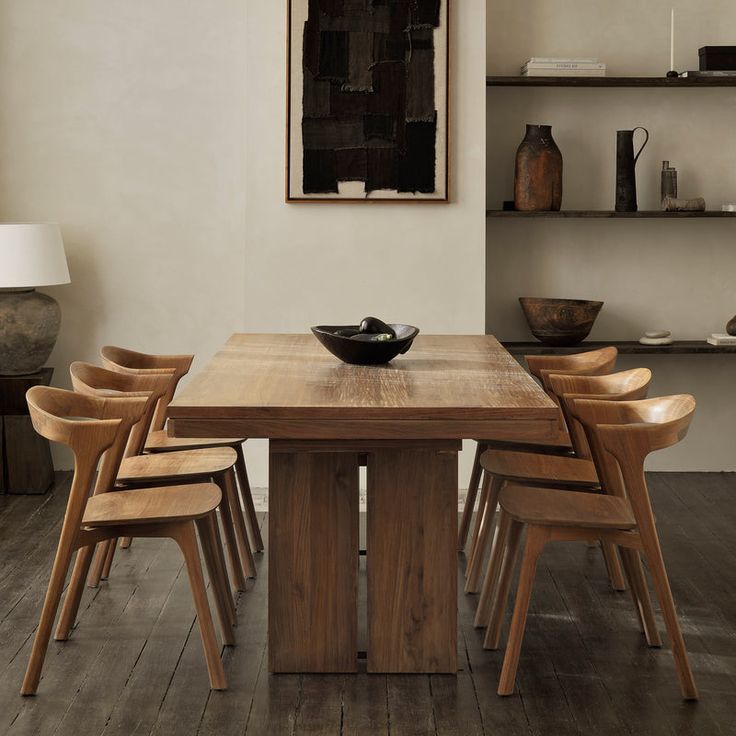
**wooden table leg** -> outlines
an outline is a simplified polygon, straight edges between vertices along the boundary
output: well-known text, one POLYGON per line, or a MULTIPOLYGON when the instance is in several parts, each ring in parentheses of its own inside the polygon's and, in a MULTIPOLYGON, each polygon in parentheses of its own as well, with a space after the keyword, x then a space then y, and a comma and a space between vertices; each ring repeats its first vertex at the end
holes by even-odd
POLYGON ((371 453, 368 459, 368 513, 367 544, 368 586, 368 671, 374 673, 457 673, 457 525, 458 471, 457 450, 439 446, 416 449, 401 449, 398 442, 396 449, 381 449, 371 453))
POLYGON ((272 441, 270 451, 269 517, 269 579, 268 583, 269 631, 269 670, 275 673, 295 672, 348 673, 357 671, 357 591, 359 551, 359 457, 357 453, 300 450, 298 441, 282 447, 272 441))

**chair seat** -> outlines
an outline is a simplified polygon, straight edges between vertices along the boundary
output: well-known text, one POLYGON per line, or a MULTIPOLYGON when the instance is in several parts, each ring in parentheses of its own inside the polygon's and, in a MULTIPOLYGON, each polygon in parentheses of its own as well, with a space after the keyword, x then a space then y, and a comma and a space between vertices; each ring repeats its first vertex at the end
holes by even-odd
POLYGON ((569 491, 556 489, 530 487, 512 484, 505 487, 499 497, 499 503, 502 509, 514 519, 523 523, 546 526, 597 528, 629 530, 637 525, 629 502, 623 498, 602 494, 569 491))
POLYGON ((221 501, 221 492, 218 486, 212 483, 202 483, 185 485, 122 491, 112 491, 92 496, 88 500, 82 524, 88 527, 94 527, 138 523, 145 524, 201 518, 216 509, 221 501))
POLYGON ((492 449, 485 452, 481 457, 481 464, 484 469, 494 475, 511 480, 531 482, 550 482, 583 487, 595 487, 599 483, 594 464, 590 460, 561 455, 538 454, 492 449))
POLYGON ((197 450, 209 447, 234 447, 237 445, 242 445, 245 441, 245 437, 169 437, 165 429, 160 429, 155 432, 150 432, 146 440, 145 452, 170 452, 173 450, 197 450))
POLYGON ((227 447, 142 455, 126 458, 121 463, 117 478, 121 482, 134 482, 214 475, 227 470, 235 464, 237 457, 235 450, 227 447))
POLYGON ((517 440, 507 440, 502 437, 478 439, 477 442, 486 446, 490 449, 495 449, 528 452, 549 453, 554 453, 561 454, 572 451, 571 441, 567 431, 558 429, 557 434, 548 440, 544 441, 529 442, 529 443, 517 440))

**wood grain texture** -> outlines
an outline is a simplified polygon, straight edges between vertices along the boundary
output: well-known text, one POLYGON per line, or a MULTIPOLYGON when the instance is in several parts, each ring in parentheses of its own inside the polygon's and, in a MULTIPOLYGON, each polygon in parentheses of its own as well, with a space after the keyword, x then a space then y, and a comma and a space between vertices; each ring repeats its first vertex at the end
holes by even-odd
POLYGON ((169 416, 178 419, 226 418, 275 420, 378 419, 457 421, 504 419, 547 420, 556 416, 554 405, 492 336, 418 336, 410 352, 385 366, 354 366, 341 363, 327 352, 311 335, 282 335, 235 334, 212 360, 192 380, 169 406, 169 416))
POLYGON ((427 450, 384 450, 368 454, 368 520, 367 543, 368 567, 368 671, 374 673, 457 673, 457 587, 456 560, 457 538, 457 452, 427 450))
POLYGON ((357 641, 358 505, 359 458, 357 453, 271 452, 270 457, 269 519, 270 550, 269 555, 269 671, 276 673, 298 672, 347 673, 357 671, 357 641))

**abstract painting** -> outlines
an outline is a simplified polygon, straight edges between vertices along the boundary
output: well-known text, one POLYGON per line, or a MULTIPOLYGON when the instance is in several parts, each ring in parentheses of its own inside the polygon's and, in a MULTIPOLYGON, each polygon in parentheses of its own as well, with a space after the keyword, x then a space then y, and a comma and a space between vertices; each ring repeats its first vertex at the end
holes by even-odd
POLYGON ((448 201, 448 91, 449 0, 288 0, 289 31, 288 56, 287 201, 448 201))

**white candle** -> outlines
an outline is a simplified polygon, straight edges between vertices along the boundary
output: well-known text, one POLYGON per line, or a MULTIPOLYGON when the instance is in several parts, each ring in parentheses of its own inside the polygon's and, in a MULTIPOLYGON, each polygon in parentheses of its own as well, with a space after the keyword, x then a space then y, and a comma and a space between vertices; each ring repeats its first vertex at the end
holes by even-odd
POLYGON ((674 51, 675 25, 675 11, 673 7, 671 10, 671 33, 670 56, 670 70, 675 70, 674 51))

